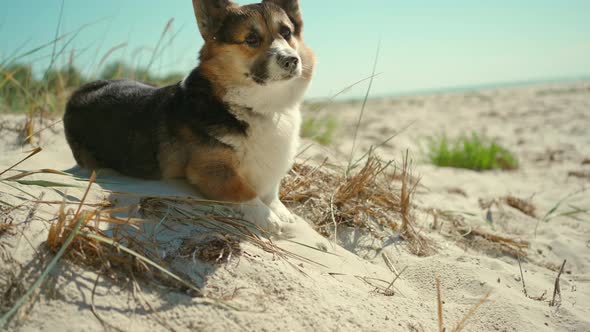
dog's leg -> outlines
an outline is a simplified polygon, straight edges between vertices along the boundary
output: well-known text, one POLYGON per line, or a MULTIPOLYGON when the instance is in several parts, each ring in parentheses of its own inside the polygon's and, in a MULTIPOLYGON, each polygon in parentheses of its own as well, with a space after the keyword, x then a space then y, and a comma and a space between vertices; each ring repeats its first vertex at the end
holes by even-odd
POLYGON ((288 210, 288 209, 280 200, 279 196, 280 184, 277 184, 271 192, 261 198, 262 203, 266 205, 277 217, 280 221, 280 233, 281 237, 286 238, 300 237, 302 240, 319 249, 324 251, 328 251, 328 241, 316 232, 313 229, 304 219, 288 210))
POLYGON ((241 213, 244 219, 258 226, 262 229, 275 235, 279 234, 281 230, 280 224, 281 220, 269 207, 258 198, 256 193, 247 182, 239 173, 237 169, 237 163, 232 150, 226 148, 214 149, 216 150, 209 149, 206 151, 199 149, 191 154, 186 171, 186 176, 189 182, 198 188, 198 189, 206 198, 214 200, 239 203, 239 213, 241 213))
POLYGON ((296 214, 291 212, 280 200, 279 195, 280 187, 280 183, 275 186, 271 192, 261 198, 262 202, 267 205, 272 212, 279 218, 282 223, 280 225, 280 235, 284 238, 290 238, 297 237, 310 245, 327 252, 329 247, 329 242, 322 236, 317 233, 310 224, 301 217, 296 214))
POLYGON ((207 198, 212 200, 232 202, 245 202, 253 200, 257 197, 256 193, 242 176, 238 173, 236 160, 233 151, 228 148, 217 148, 215 149, 195 149, 190 156, 188 164, 186 168, 186 177, 190 183, 197 187, 200 192, 207 198))
POLYGON ((304 223, 304 220, 295 214, 289 211, 287 207, 280 201, 279 196, 280 184, 277 184, 272 191, 265 195, 261 196, 262 202, 268 206, 279 218, 282 222, 287 223, 293 223, 303 221, 304 223))

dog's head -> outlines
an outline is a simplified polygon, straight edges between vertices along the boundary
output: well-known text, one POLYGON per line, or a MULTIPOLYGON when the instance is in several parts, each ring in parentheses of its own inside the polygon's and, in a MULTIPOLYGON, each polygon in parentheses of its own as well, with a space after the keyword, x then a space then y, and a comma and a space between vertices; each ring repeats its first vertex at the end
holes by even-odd
POLYGON ((299 80, 310 81, 313 72, 314 62, 313 52, 303 43, 303 22, 298 0, 265 0, 260 3, 240 6, 228 0, 192 0, 198 25, 205 42, 200 54, 202 72, 217 85, 217 89, 225 89, 229 87, 268 86, 299 80))

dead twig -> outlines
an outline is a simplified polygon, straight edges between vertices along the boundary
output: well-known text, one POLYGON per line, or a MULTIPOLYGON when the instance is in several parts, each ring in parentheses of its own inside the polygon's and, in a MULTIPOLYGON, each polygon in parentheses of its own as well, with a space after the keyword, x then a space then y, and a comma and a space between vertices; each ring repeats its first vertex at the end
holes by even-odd
POLYGON ((477 304, 472 307, 469 311, 453 329, 452 331, 454 332, 458 332, 462 331, 465 327, 467 323, 467 322, 477 311, 489 298, 491 294, 491 291, 488 291, 479 301, 477 304))
POLYGON ((523 289, 523 291, 526 297, 528 297, 524 276, 522 269, 520 255, 517 255, 517 257, 519 265, 520 272, 523 289))
POLYGON ((551 307, 558 306, 561 304, 561 296, 560 281, 560 277, 564 270, 565 265, 567 261, 568 260, 564 260, 563 264, 562 264, 557 276, 554 286, 554 290, 552 299, 549 304, 551 307))
MULTIPOLYGON (((491 291, 488 291, 463 317, 455 326, 452 330, 454 332, 459 332, 463 330, 466 326, 468 321, 477 311, 489 298, 491 294, 491 291)), ((441 293, 440 279, 437 276, 435 279, 436 284, 437 296, 437 308, 438 324, 438 328, 439 332, 447 331, 444 326, 443 313, 443 303, 441 293)))
POLYGON ((536 208, 530 201, 519 198, 512 196, 507 196, 503 198, 504 202, 511 207, 518 210, 527 215, 533 218, 537 218, 536 212, 536 208))
POLYGON ((437 276, 435 280, 436 281, 437 299, 437 306, 438 326, 439 332, 443 332, 445 330, 444 328, 443 313, 442 302, 441 293, 440 280, 437 276))
POLYGON ((38 147, 35 149, 24 158, 15 164, 1 172, 0 171, 0 176, 1 176, 12 169, 28 159, 32 157, 43 150, 41 147, 38 147))

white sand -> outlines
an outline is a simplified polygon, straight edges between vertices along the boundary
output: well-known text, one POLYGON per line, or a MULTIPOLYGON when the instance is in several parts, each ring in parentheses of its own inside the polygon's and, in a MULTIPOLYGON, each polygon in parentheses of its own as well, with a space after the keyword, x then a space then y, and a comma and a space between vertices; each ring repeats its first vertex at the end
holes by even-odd
MULTIPOLYGON (((478 200, 492 200, 508 195, 531 199, 541 217, 563 197, 590 186, 590 179, 567 176, 570 171, 590 172, 590 165, 582 165, 583 160, 590 158, 590 82, 504 89, 492 91, 373 100, 369 102, 359 137, 359 153, 412 123, 410 127, 379 150, 379 155, 399 160, 407 148, 414 157, 416 171, 423 179, 415 201, 418 226, 440 248, 437 254, 424 258, 415 257, 406 250, 403 242, 372 243, 373 250, 345 243, 354 252, 363 252, 363 258, 338 247, 329 250, 338 255, 325 254, 282 240, 278 245, 326 266, 320 266, 292 259, 286 262, 247 243, 241 243, 245 254, 221 266, 213 266, 171 256, 169 262, 186 272, 208 297, 227 300, 240 311, 210 305, 211 301, 162 290, 154 285, 142 284, 143 296, 157 314, 131 294, 131 283, 114 284, 101 277, 94 298, 95 311, 105 320, 124 331, 197 330, 215 331, 234 330, 265 331, 285 330, 332 331, 437 330, 435 275, 441 279, 445 325, 449 331, 490 289, 492 296, 468 322, 466 331, 590 331, 590 224, 561 217, 544 224, 500 202, 491 208, 493 227, 485 223, 486 211, 480 208, 478 200), (424 163, 421 150, 429 136, 444 132, 451 136, 474 130, 485 133, 513 151, 520 159, 520 170, 509 172, 482 172, 438 168, 424 163), (467 220, 471 226, 511 238, 529 241, 531 245, 522 264, 528 294, 535 298, 547 291, 546 300, 531 299, 524 296, 517 260, 496 250, 475 250, 430 230, 433 218, 425 212, 430 208, 473 213, 467 220), (383 262, 381 251, 389 256, 398 270, 408 267, 395 285, 393 297, 379 294, 358 276, 392 280, 393 275, 383 262), (561 278, 561 306, 549 307, 557 273, 555 269, 565 258, 568 262, 561 278), (465 192, 466 196, 448 192, 458 188, 465 192)), ((100 331, 105 329, 90 310, 96 273, 64 261, 58 265, 26 311, 10 323, 9 330, 28 331, 100 331)), ((0 265, 0 302, 5 300, 4 278, 12 272, 26 274, 18 277, 28 287, 38 275, 49 259, 37 260, 34 248, 42 252, 50 217, 55 215, 57 206, 41 204, 36 215, 13 236, 4 235, 0 240, 18 263, 0 265)), ((75 165, 59 124, 56 129, 43 132, 40 143, 44 151, 18 166, 23 171, 43 168, 67 169, 75 165)), ((355 102, 331 105, 326 112, 337 115, 342 124, 334 147, 311 149, 308 154, 329 155, 333 162, 346 160, 352 146, 352 132, 359 108, 355 102)), ((187 186, 117 178, 117 189, 145 194, 185 195, 191 192, 187 186)), ((19 205, 26 196, 16 187, 36 196, 44 192, 44 200, 61 200, 65 188, 52 189, 14 184, 14 188, 0 182, 0 200, 19 205)), ((4 128, 0 133, 0 171, 21 159, 31 147, 22 147, 15 132, 4 128)), ((590 196, 587 192, 574 197, 575 206, 590 208, 590 196)), ((96 203, 110 196, 96 185, 89 200, 96 203)), ((2 115, 2 122, 8 126, 22 123, 23 117, 2 115)), ((60 176, 36 175, 28 178, 77 183, 60 176)), ((66 189, 71 198, 81 197, 84 187, 66 189)), ((15 222, 23 222, 27 211, 18 214, 15 222)), ((5 313, 8 302, 1 302, 0 309, 5 313)), ((302 242, 309 242, 310 238, 298 238, 302 242)))

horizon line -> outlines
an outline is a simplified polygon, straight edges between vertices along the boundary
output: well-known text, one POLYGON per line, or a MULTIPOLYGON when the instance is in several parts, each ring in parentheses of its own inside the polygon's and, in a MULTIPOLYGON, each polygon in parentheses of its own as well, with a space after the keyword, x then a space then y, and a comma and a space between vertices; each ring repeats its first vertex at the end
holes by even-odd
MULTIPOLYGON (((486 91, 504 88, 534 86, 548 84, 562 84, 578 82, 590 82, 590 73, 571 76, 562 76, 524 79, 501 81, 497 81, 469 84, 461 84, 445 86, 440 86, 429 88, 406 90, 386 93, 370 94, 368 99, 380 99, 398 97, 427 96, 428 95, 471 92, 482 91, 486 91)), ((330 99, 334 97, 322 96, 324 97, 314 97, 306 98, 305 102, 319 102, 325 99, 330 99)), ((340 102, 364 100, 362 95, 352 97, 339 99, 340 102)))

